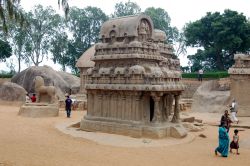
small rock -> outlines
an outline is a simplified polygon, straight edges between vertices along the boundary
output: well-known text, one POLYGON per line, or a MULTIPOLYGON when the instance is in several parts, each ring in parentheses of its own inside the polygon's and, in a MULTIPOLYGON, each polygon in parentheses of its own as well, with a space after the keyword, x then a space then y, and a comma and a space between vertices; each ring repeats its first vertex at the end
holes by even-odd
POLYGON ((182 119, 183 122, 187 122, 192 123, 195 121, 195 117, 188 117, 190 118, 186 118, 182 119))
POLYGON ((206 138, 207 138, 207 136, 203 134, 199 134, 199 137, 206 138))
POLYGON ((195 122, 202 123, 202 120, 200 119, 195 119, 195 122))

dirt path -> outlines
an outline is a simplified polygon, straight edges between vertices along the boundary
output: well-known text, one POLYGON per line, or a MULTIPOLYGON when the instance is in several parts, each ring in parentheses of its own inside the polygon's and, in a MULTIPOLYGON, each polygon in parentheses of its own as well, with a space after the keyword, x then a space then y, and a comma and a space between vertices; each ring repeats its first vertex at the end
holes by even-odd
MULTIPOLYGON (((87 166, 165 166, 192 166, 212 166, 233 165, 246 166, 250 165, 250 151, 249 147, 241 146, 239 156, 232 154, 228 158, 216 157, 214 154, 214 149, 217 145, 217 127, 207 127, 206 131, 201 132, 208 137, 204 138, 197 137, 193 142, 166 147, 144 148, 125 148, 101 145, 81 138, 75 138, 69 135, 64 134, 57 130, 54 126, 65 121, 71 122, 82 118, 82 112, 73 112, 73 117, 69 119, 65 118, 64 112, 60 112, 60 116, 55 118, 26 118, 18 116, 17 117, 18 107, 8 106, 0 106, 0 166, 6 165, 9 166, 70 166, 86 165, 87 166)), ((246 142, 250 141, 250 130, 240 131, 241 141, 246 142)), ((201 133, 195 133, 197 135, 201 133)))

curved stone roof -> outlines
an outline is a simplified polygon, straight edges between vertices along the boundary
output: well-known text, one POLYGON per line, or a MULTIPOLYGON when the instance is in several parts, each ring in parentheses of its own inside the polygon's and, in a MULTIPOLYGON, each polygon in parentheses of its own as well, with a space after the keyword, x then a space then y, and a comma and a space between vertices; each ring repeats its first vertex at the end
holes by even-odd
POLYGON ((154 29, 154 32, 153 37, 154 41, 160 42, 164 42, 167 38, 166 33, 163 31, 158 29, 154 29))
POLYGON ((138 36, 138 29, 137 29, 139 25, 141 20, 145 20, 147 21, 150 28, 151 35, 154 33, 152 32, 154 28, 153 25, 153 23, 150 17, 143 14, 138 14, 140 15, 135 15, 122 17, 111 19, 103 23, 103 24, 100 31, 100 39, 104 37, 105 38, 110 38, 110 33, 113 29, 116 33, 116 37, 124 37, 124 34, 126 34, 126 36, 138 36))
POLYGON ((82 54, 80 58, 77 60, 76 67, 81 68, 85 68, 94 67, 95 62, 94 62, 90 60, 92 56, 93 57, 95 53, 95 45, 94 45, 92 46, 82 54))

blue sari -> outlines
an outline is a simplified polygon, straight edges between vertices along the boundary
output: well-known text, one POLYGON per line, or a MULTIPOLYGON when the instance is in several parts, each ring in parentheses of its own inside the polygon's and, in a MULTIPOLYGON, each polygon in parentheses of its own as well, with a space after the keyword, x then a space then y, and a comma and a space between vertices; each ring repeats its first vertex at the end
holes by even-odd
POLYGON ((224 127, 219 127, 219 145, 215 150, 215 151, 220 153, 223 157, 227 157, 228 156, 229 142, 230 142, 228 132, 227 134, 227 129, 224 127))

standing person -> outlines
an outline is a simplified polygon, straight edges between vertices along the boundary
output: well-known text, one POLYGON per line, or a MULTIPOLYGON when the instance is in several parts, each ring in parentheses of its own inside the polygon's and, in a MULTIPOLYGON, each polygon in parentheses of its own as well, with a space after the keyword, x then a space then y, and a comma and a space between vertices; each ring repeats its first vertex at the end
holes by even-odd
POLYGON ((36 102, 36 95, 34 93, 31 98, 32 103, 33 102, 36 102))
POLYGON ((219 153, 220 153, 222 157, 226 157, 228 156, 229 144, 229 136, 227 131, 226 126, 224 123, 223 125, 219 127, 219 145, 215 150, 215 155, 217 155, 219 151, 219 153))
POLYGON ((234 131, 234 134, 232 142, 230 144, 230 153, 232 153, 232 149, 236 149, 236 154, 239 155, 238 148, 239 150, 239 138, 238 131, 236 128, 234 131))
POLYGON ((225 125, 225 127, 227 130, 228 133, 232 122, 229 116, 228 111, 229 110, 225 110, 224 115, 222 115, 220 123, 220 127, 221 126, 225 125))
POLYGON ((26 103, 30 103, 31 101, 29 94, 27 92, 26 96, 25 100, 26 98, 26 103))
POLYGON ((235 99, 234 99, 231 105, 231 109, 230 107, 232 120, 233 122, 237 122, 238 125, 239 121, 236 116, 236 115, 238 111, 238 107, 237 109, 238 105, 239 104, 237 104, 235 99))
POLYGON ((72 101, 69 96, 70 95, 67 95, 67 99, 65 101, 65 107, 68 119, 69 117, 70 119, 71 109, 72 101))
POLYGON ((201 68, 198 72, 198 81, 201 81, 202 83, 203 75, 203 70, 201 68))

